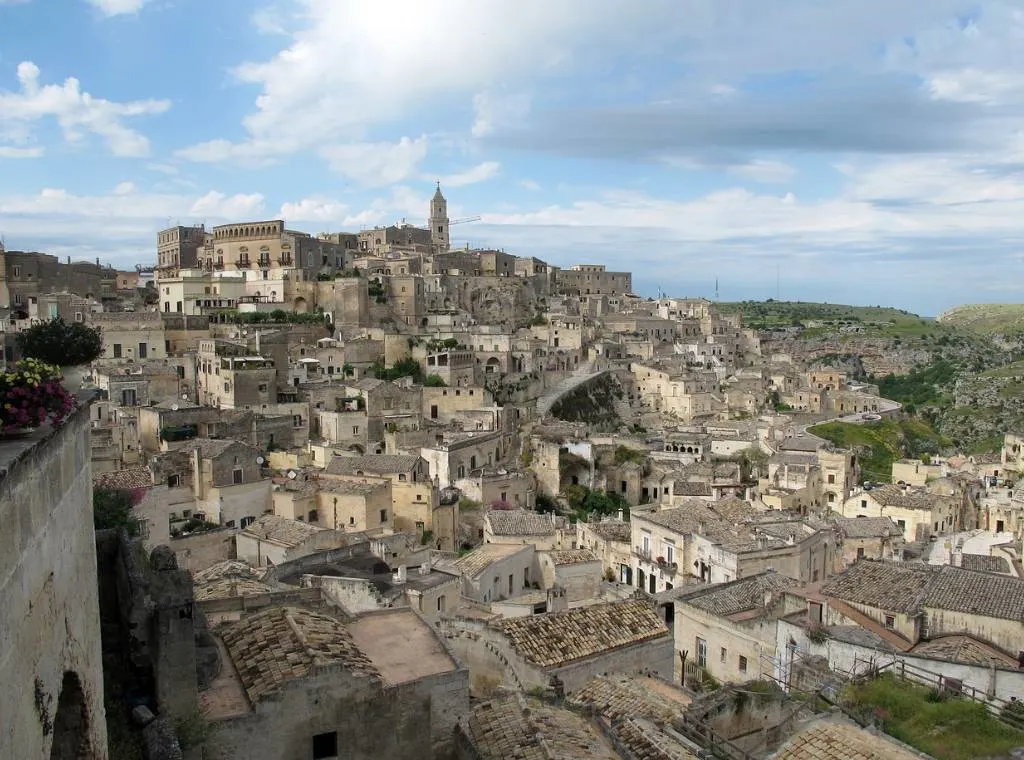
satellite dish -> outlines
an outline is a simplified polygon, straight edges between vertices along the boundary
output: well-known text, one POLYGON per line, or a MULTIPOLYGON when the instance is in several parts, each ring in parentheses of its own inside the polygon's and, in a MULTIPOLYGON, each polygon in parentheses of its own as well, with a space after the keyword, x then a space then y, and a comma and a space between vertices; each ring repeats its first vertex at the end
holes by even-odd
POLYGON ((177 411, 179 408, 178 404, 176 403, 175 403, 171 405, 171 410, 173 411, 177 411))
POLYGON ((262 465, 266 462, 265 458, 262 456, 258 456, 256 459, 257 464, 262 465))
POLYGON ((297 473, 293 470, 289 470, 287 474, 288 478, 293 480, 297 477, 297 473))
POLYGON ((182 397, 180 397, 184 400, 188 400, 188 394, 182 394, 182 397))

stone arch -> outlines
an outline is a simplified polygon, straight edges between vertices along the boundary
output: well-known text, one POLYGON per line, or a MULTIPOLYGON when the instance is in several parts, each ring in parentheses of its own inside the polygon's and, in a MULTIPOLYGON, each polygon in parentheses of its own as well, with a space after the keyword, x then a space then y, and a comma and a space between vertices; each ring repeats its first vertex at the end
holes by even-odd
POLYGON ((51 747, 50 760, 88 760, 95 757, 88 741, 89 727, 89 717, 85 701, 85 697, 79 677, 74 671, 66 671, 63 677, 53 725, 53 741, 51 747))
POLYGON ((294 311, 297 313, 307 313, 308 309, 308 305, 306 299, 300 296, 295 299, 294 304, 294 311))

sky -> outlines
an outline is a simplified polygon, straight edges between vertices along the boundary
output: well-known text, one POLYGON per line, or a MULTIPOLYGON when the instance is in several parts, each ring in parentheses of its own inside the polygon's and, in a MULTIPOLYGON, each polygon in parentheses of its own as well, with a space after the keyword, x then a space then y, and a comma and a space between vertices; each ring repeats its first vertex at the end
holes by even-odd
POLYGON ((452 227, 453 245, 497 248, 564 266, 593 262, 633 273, 634 289, 644 295, 704 296, 724 300, 776 298, 896 306, 931 316, 960 303, 1021 302, 1024 292, 1024 2, 993 0, 555 0, 0 0, 0 234, 9 250, 35 250, 126 267, 155 264, 156 232, 167 225, 284 218, 290 227, 316 234, 398 222, 424 224, 435 181, 440 181, 453 219, 481 217, 452 227))

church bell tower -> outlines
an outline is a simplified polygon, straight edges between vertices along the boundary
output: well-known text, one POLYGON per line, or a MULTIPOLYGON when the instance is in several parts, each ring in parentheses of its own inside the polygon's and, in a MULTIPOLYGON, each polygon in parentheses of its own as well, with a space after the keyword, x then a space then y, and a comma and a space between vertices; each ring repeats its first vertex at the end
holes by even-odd
POLYGON ((447 209, 447 202, 441 191, 439 181, 436 191, 431 201, 429 222, 431 234, 431 240, 435 250, 439 252, 448 252, 450 245, 450 222, 447 209))

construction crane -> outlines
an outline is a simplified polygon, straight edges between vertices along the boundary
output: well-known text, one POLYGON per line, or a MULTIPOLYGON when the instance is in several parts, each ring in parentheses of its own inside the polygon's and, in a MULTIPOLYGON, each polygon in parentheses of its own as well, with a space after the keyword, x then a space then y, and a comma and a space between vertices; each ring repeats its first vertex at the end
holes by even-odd
MULTIPOLYGON (((449 227, 451 226, 479 221, 483 218, 480 215, 476 216, 469 217, 451 220, 449 222, 449 227)), ((430 226, 430 221, 428 219, 426 226, 429 230, 430 226)))

